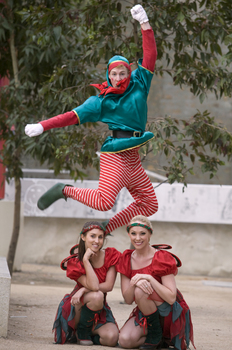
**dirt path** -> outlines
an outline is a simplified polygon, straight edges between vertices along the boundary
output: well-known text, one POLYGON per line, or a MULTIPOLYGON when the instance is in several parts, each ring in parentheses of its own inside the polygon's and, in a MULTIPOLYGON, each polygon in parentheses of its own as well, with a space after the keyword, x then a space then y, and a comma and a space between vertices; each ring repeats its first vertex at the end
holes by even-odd
MULTIPOLYGON (((64 295, 72 290, 74 284, 65 277, 65 273, 58 268, 60 267, 37 265, 28 265, 26 264, 22 266, 22 272, 14 273, 12 280, 9 318, 8 335, 7 339, 0 337, 0 350, 45 350, 56 349, 59 345, 53 345, 52 326, 58 304, 64 295)), ((194 332, 195 343, 197 350, 217 350, 230 349, 232 345, 232 280, 185 276, 177 276, 177 285, 184 296, 191 309, 194 332)), ((118 280, 115 289, 108 296, 108 300, 120 328, 134 307, 124 304, 119 286, 118 280)), ((83 350, 88 349, 95 350, 112 349, 101 346, 86 347, 68 344, 62 346, 62 350, 68 349, 70 350, 79 348, 83 350)), ((189 348, 193 349, 193 345, 189 348)))

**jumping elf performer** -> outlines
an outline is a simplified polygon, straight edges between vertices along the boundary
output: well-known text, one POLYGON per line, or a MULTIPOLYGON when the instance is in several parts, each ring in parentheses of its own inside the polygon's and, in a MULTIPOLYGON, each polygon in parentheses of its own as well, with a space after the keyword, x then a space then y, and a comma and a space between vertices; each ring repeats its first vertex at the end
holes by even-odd
POLYGON ((134 199, 133 203, 110 219, 106 227, 106 232, 110 233, 117 228, 126 224, 136 215, 150 216, 156 213, 158 209, 158 203, 153 186, 142 166, 139 154, 139 148, 154 137, 153 133, 145 131, 147 119, 147 99, 156 62, 157 52, 154 34, 145 11, 141 5, 135 5, 131 10, 132 17, 141 24, 143 43, 143 59, 139 60, 137 69, 131 72, 131 68, 128 60, 122 56, 116 55, 109 60, 106 73, 107 81, 102 84, 91 84, 99 89, 100 93, 87 99, 83 104, 64 114, 42 121, 37 124, 28 124, 25 128, 25 133, 31 137, 36 136, 49 129, 71 125, 77 125, 89 122, 96 122, 100 121, 107 124, 112 133, 104 142, 101 149, 99 186, 97 190, 77 188, 67 184, 59 183, 52 187, 39 199, 38 204, 39 209, 44 210, 57 200, 61 198, 71 198, 99 211, 108 211, 113 207, 116 197, 122 188, 126 187, 134 199))

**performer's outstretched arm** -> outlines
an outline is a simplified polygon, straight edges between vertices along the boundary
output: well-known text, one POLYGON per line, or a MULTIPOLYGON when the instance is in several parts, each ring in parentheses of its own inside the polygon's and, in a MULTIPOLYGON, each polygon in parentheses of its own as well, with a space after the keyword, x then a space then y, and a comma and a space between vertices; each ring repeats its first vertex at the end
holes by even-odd
POLYGON ((71 125, 79 124, 79 121, 76 114, 72 111, 70 111, 63 114, 58 115, 54 117, 40 122, 36 124, 27 124, 25 128, 25 133, 30 137, 32 137, 37 136, 41 134, 45 131, 55 128, 63 127, 71 125))
POLYGON ((142 66, 152 72, 154 72, 155 65, 157 57, 157 49, 154 34, 149 22, 146 12, 141 5, 135 5, 131 10, 132 17, 140 23, 142 32, 143 42, 143 59, 142 66))
POLYGON ((154 72, 156 60, 157 58, 157 49, 154 34, 152 29, 150 26, 150 29, 145 29, 147 30, 142 29, 143 45, 143 57, 142 66, 152 72, 154 72))

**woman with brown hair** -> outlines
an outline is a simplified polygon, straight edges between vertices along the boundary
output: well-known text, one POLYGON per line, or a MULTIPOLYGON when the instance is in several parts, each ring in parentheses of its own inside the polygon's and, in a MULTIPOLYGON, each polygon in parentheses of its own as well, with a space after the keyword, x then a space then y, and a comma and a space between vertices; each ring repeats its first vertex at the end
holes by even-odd
POLYGON ((74 246, 70 251, 70 256, 62 261, 61 268, 65 270, 67 277, 76 281, 76 286, 70 294, 65 295, 58 308, 56 317, 53 328, 55 332, 55 343, 77 342, 78 344, 88 346, 94 344, 109 346, 114 346, 117 344, 119 331, 111 310, 106 301, 107 292, 111 291, 114 285, 117 273, 115 267, 121 255, 115 248, 110 248, 102 249, 106 232, 100 223, 96 221, 91 222, 86 222, 80 234, 79 245, 74 246))

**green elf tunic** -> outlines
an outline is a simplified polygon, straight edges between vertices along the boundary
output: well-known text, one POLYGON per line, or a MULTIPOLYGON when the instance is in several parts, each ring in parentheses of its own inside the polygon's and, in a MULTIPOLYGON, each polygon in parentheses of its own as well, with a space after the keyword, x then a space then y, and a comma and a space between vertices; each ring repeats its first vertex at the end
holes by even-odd
MULTIPOLYGON (((107 137, 101 148, 101 153, 116 153, 135 148, 141 146, 154 137, 154 133, 145 131, 147 119, 147 98, 149 91, 153 74, 152 72, 142 66, 142 60, 140 59, 138 64, 138 68, 131 73, 128 87, 126 89, 122 94, 116 93, 99 94, 98 96, 93 96, 89 98, 81 105, 73 109, 77 117, 80 125, 87 122, 102 122, 108 124, 110 130, 121 130, 141 133, 139 137, 133 136, 129 138, 114 138, 111 136, 107 137)), ((123 56, 114 56, 109 62, 107 68, 107 85, 111 86, 108 75, 108 67, 111 62, 117 60, 123 60, 129 63, 123 56)))

